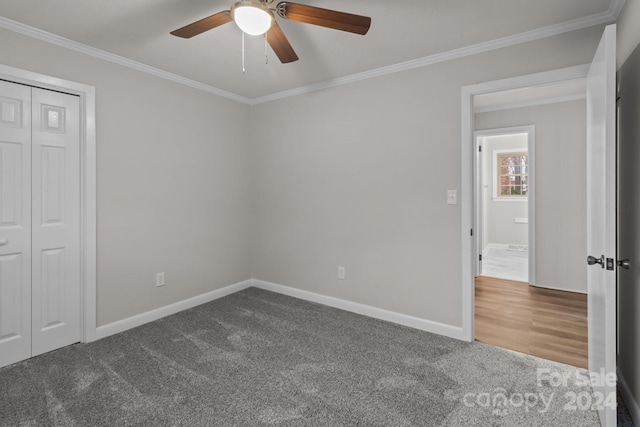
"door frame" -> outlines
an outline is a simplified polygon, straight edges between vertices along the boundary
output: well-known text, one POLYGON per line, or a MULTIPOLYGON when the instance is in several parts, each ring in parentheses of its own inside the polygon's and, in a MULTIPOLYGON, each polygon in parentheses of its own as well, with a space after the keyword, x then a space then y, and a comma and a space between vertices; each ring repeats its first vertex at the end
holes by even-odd
POLYGON ((527 151, 529 159, 529 188, 527 201, 528 221, 527 227, 528 231, 528 284, 535 286, 536 280, 535 264, 536 260, 535 217, 536 186, 535 149, 535 125, 523 125, 511 127, 488 129, 474 131, 474 148, 475 152, 474 159, 474 208, 474 234, 475 240, 473 257, 475 261, 474 276, 479 275, 481 262, 478 257, 482 252, 482 239, 485 231, 483 225, 483 218, 482 175, 482 160, 479 151, 480 138, 495 136, 515 134, 527 134, 527 151))
POLYGON ((473 100, 474 96, 494 92, 543 85, 570 80, 586 78, 590 65, 586 64, 561 69, 521 76, 465 86, 461 88, 461 195, 460 199, 461 209, 461 251, 462 339, 469 342, 474 340, 474 270, 475 259, 473 255, 476 236, 473 235, 474 217, 474 152, 475 146, 473 100))
POLYGON ((90 342, 96 340, 96 306, 97 288, 96 263, 97 259, 96 180, 96 137, 95 114, 95 87, 0 64, 0 79, 12 82, 70 94, 78 96, 80 100, 80 168, 81 172, 80 183, 81 190, 80 199, 80 206, 81 212, 80 219, 81 227, 80 231, 81 275, 81 342, 90 342))

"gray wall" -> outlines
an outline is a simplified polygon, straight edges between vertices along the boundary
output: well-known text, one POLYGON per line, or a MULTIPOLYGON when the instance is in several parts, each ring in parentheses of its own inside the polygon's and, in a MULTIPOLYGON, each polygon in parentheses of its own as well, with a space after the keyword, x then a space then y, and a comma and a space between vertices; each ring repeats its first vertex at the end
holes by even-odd
POLYGON ((582 100, 478 114, 475 118, 476 130, 525 125, 535 125, 536 197, 536 286, 583 292, 587 291, 585 262, 586 254, 586 193, 584 186, 586 175, 586 102, 582 100))
POLYGON ((461 206, 446 205, 446 189, 460 189, 460 86, 590 62, 603 28, 595 27, 469 57, 250 107, 0 29, 1 63, 96 86, 97 101, 98 147, 98 325, 103 325, 252 277, 457 326, 461 324, 460 236, 461 206), (154 272, 167 272, 167 287, 154 288, 154 272), (337 280, 337 265, 346 266, 347 280, 337 280))
POLYGON ((623 64, 635 49, 640 41, 640 26, 637 21, 640 19, 640 1, 636 0, 626 0, 623 8, 617 20, 617 53, 618 69, 623 64))
POLYGON ((619 180, 618 257, 631 259, 631 269, 618 269, 618 340, 619 346, 618 367, 621 378, 627 385, 625 400, 632 413, 636 425, 640 425, 640 235, 639 219, 640 215, 640 156, 640 56, 640 1, 628 1, 622 13, 618 32, 621 50, 618 55, 625 62, 618 72, 619 92, 619 180))
POLYGON ((446 189, 461 189, 461 86, 591 62, 603 28, 595 27, 513 47, 259 105, 252 109, 252 149, 254 165, 252 263, 252 277, 456 326, 461 326, 461 209, 446 203, 446 189), (346 280, 337 280, 338 265, 346 266, 346 280))
POLYGON ((135 315, 250 278, 248 248, 250 165, 248 149, 249 135, 246 125, 251 112, 247 106, 7 31, 0 30, 0 63, 95 86, 97 107, 97 217, 98 271, 97 294, 98 326, 135 315), (166 272, 166 287, 155 288, 155 272, 166 272))
POLYGON ((516 151, 527 150, 527 137, 522 135, 502 135, 497 137, 487 138, 482 147, 482 183, 483 189, 482 204, 483 212, 482 216, 483 222, 482 238, 483 242, 482 248, 486 248, 488 244, 509 244, 528 245, 528 224, 515 222, 515 218, 528 218, 528 205, 527 200, 507 201, 494 200, 494 172, 495 155, 494 150, 511 150, 516 151))

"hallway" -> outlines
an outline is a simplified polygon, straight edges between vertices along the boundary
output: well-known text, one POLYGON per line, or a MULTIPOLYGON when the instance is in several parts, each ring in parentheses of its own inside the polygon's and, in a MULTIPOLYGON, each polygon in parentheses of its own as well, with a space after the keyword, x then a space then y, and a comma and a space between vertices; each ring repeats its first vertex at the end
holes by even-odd
POLYGON ((528 265, 529 261, 528 257, 529 253, 526 249, 523 250, 517 246, 514 250, 508 247, 517 245, 502 245, 506 247, 488 247, 483 251, 482 260, 482 276, 498 278, 515 281, 528 282, 528 265))
POLYGON ((481 276, 476 278, 475 285, 475 339, 481 342, 547 359, 584 368, 588 368, 587 321, 587 298, 585 294, 554 290, 530 286, 526 283, 481 276))

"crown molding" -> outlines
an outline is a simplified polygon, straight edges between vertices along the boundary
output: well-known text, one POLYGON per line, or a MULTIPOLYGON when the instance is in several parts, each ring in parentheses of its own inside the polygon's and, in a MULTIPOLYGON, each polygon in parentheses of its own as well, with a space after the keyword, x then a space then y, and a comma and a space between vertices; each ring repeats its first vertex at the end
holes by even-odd
POLYGON ((491 51, 566 33, 598 25, 606 24, 615 21, 616 17, 615 13, 619 13, 625 0, 614 0, 608 11, 593 15, 501 38, 408 61, 363 72, 331 80, 251 99, 251 104, 255 105, 280 99, 338 86, 409 70, 491 51))
POLYGON ((198 82, 179 75, 175 74, 114 54, 47 32, 12 20, 0 16, 0 28, 6 29, 32 38, 65 48, 90 56, 110 62, 180 84, 246 104, 250 104, 250 99, 231 92, 198 82))
POLYGON ((617 19, 623 8, 625 4, 626 0, 613 0, 608 10, 608 12, 611 16, 613 21, 614 20, 618 20, 617 19))
POLYGON ((625 0, 613 0, 608 11, 513 35, 400 63, 371 70, 255 98, 249 98, 169 72, 56 35, 6 18, 0 16, 0 27, 26 36, 97 58, 216 95, 249 105, 256 105, 280 99, 343 85, 431 65, 516 45, 615 21, 625 4, 625 0))

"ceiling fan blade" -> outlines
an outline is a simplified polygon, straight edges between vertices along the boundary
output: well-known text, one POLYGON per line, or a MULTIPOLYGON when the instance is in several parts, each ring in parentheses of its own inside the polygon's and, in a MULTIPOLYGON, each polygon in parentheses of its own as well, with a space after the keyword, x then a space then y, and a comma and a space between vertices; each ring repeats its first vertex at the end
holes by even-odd
POLYGON ((215 14, 197 21, 171 32, 172 35, 184 38, 190 38, 217 27, 233 21, 230 14, 230 11, 226 10, 215 14))
POLYGON ((305 5, 287 2, 280 2, 276 9, 279 15, 283 18, 291 20, 349 32, 363 35, 367 33, 371 24, 371 18, 362 16, 305 5))
POLYGON ((274 21, 273 25, 267 33, 267 41, 282 63, 288 63, 296 61, 299 59, 297 55, 284 34, 280 26, 274 21))

